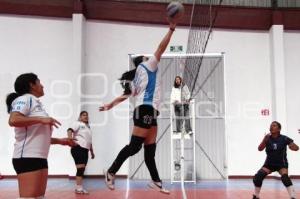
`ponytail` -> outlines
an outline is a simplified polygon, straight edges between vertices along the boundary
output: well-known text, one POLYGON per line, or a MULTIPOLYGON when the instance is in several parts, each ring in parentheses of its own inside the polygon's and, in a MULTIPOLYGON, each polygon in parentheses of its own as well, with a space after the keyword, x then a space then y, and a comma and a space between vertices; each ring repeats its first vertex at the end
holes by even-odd
POLYGON ((17 77, 17 78, 14 84, 14 88, 16 92, 11 93, 7 95, 6 100, 7 111, 9 114, 12 108, 11 106, 13 101, 18 97, 19 97, 27 93, 30 93, 31 84, 35 84, 37 79, 38 79, 37 75, 33 73, 24 73, 17 77))
POLYGON ((126 95, 128 95, 132 93, 131 87, 130 86, 130 82, 133 81, 134 77, 135 77, 136 69, 134 69, 129 71, 128 71, 122 74, 121 78, 119 80, 121 81, 121 85, 124 90, 123 94, 126 95))
POLYGON ((133 63, 135 67, 135 69, 128 71, 122 74, 121 78, 119 80, 121 81, 121 85, 124 90, 123 94, 126 95, 128 95, 132 93, 131 87, 130 86, 130 82, 133 81, 134 78, 136 73, 136 69, 138 66, 138 65, 142 63, 144 59, 144 56, 142 55, 140 56, 138 56, 133 59, 133 63))
POLYGON ((12 108, 11 106, 13 101, 18 97, 21 96, 21 95, 14 92, 9 94, 8 94, 6 98, 6 100, 7 112, 10 113, 12 108))

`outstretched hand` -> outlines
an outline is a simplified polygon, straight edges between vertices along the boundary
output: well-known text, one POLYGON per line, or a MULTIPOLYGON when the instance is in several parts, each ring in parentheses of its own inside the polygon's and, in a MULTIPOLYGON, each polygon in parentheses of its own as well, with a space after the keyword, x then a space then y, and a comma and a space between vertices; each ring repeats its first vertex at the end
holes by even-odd
POLYGON ((44 124, 48 124, 52 126, 55 126, 57 129, 61 124, 61 123, 55 119, 51 117, 47 117, 45 118, 41 118, 41 123, 44 124))
POLYGON ((111 104, 104 104, 104 105, 99 107, 99 111, 105 111, 109 110, 114 106, 111 104))
POLYGON ((77 140, 73 138, 74 139, 66 138, 61 138, 60 141, 61 139, 61 144, 64 145, 66 145, 72 147, 77 146, 77 143, 74 141, 78 141, 77 140))

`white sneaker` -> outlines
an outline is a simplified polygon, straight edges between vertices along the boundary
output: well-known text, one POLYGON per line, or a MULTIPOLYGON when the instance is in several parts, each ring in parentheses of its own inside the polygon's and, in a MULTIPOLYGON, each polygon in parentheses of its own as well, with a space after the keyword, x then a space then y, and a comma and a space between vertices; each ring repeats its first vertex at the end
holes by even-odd
POLYGON ((108 173, 108 171, 104 170, 103 172, 104 174, 106 186, 111 190, 114 190, 115 189, 114 182, 114 176, 108 173))
POLYGON ((75 189, 75 193, 78 194, 88 194, 90 193, 86 190, 82 188, 83 189, 75 189))
POLYGON ((170 194, 170 191, 162 187, 162 183, 161 182, 157 182, 151 181, 148 185, 149 187, 158 191, 165 194, 170 194))

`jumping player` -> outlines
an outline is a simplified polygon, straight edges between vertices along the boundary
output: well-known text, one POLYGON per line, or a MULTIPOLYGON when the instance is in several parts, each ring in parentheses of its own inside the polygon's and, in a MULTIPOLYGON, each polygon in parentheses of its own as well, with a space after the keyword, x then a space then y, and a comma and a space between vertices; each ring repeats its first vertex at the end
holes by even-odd
POLYGON ((158 64, 162 55, 166 48, 176 27, 176 23, 169 21, 169 30, 160 43, 153 57, 138 56, 134 60, 135 69, 124 73, 120 80, 123 81, 125 90, 123 95, 117 98, 110 103, 99 108, 100 111, 109 110, 121 102, 127 99, 130 95, 134 96, 136 101, 133 119, 134 123, 134 126, 131 138, 130 143, 121 150, 113 163, 107 171, 104 171, 106 183, 109 189, 114 190, 114 181, 115 175, 121 166, 128 157, 137 154, 144 143, 144 156, 146 165, 150 173, 152 180, 149 184, 150 187, 163 193, 169 194, 169 191, 162 187, 162 183, 157 170, 155 159, 156 146, 157 128, 157 117, 159 113, 160 93, 160 82, 158 74, 158 64))

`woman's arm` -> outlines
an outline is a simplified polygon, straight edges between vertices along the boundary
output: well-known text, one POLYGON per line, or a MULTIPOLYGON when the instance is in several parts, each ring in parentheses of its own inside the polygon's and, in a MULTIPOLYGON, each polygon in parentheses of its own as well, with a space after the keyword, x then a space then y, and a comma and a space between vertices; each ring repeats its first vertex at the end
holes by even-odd
POLYGON ((51 144, 54 144, 67 145, 71 147, 76 146, 77 144, 75 141, 75 139, 63 138, 51 138, 51 144))
POLYGON ((109 110, 120 103, 126 100, 130 95, 122 95, 120 96, 115 99, 110 103, 108 104, 104 104, 103 106, 99 107, 99 111, 105 111, 109 110))
POLYGON ((170 99, 172 104, 175 103, 176 99, 175 101, 175 92, 174 88, 172 88, 171 93, 170 99))
POLYGON ((182 94, 182 96, 184 100, 184 104, 185 103, 189 104, 190 100, 190 92, 187 86, 188 85, 184 85, 182 88, 182 92, 181 90, 182 94))
POLYGON ((62 124, 55 119, 50 117, 28 117, 18 112, 13 112, 10 114, 9 121, 9 125, 15 127, 24 127, 29 126, 40 123, 43 124, 48 124, 57 128, 62 124))
POLYGON ((299 149, 298 145, 297 145, 293 142, 288 145, 290 149, 290 150, 294 151, 298 151, 299 149))
POLYGON ((94 159, 95 157, 94 150, 93 149, 93 145, 91 145, 90 151, 91 155, 91 159, 94 159))
POLYGON ((167 47, 170 41, 172 35, 175 29, 176 25, 176 23, 170 22, 169 23, 169 29, 167 33, 162 40, 159 45, 157 49, 154 54, 158 61, 160 61, 161 55, 163 54, 167 47))
POLYGON ((191 94, 187 85, 184 85, 185 92, 186 96, 185 96, 188 101, 190 100, 191 96, 191 94))
POLYGON ((260 151, 263 151, 265 149, 266 145, 267 142, 270 136, 270 134, 269 134, 265 135, 265 136, 262 141, 258 147, 259 152, 260 151))

